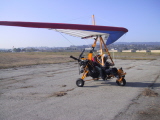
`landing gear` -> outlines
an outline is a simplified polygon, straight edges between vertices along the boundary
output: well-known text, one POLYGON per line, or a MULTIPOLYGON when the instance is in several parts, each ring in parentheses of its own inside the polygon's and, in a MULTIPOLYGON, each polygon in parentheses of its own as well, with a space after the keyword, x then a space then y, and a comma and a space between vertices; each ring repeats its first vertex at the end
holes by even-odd
POLYGON ((125 86, 126 85, 126 81, 123 77, 121 81, 116 80, 116 83, 120 86, 125 86))
POLYGON ((79 87, 83 87, 84 85, 85 80, 84 82, 84 80, 79 78, 76 82, 76 85, 79 87))

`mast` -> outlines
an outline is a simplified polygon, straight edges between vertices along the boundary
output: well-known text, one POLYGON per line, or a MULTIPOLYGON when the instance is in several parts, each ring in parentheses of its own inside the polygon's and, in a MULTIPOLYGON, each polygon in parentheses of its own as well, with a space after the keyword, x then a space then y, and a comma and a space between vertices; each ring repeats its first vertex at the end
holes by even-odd
POLYGON ((92 25, 96 25, 95 20, 95 18, 93 14, 92 16, 92 25))
MULTIPOLYGON (((113 64, 114 64, 113 60, 106 45, 102 37, 103 36, 97 36, 97 37, 94 42, 92 46, 93 50, 95 47, 98 40, 100 43, 100 50, 101 58, 102 62, 101 60, 101 65, 104 66, 103 53, 104 55, 103 50, 103 46, 105 49, 105 51, 108 55, 112 63, 113 64)), ((95 20, 95 18, 93 14, 92 16, 92 25, 96 25, 95 20)), ((89 55, 88 58, 91 59, 92 55, 89 55)))

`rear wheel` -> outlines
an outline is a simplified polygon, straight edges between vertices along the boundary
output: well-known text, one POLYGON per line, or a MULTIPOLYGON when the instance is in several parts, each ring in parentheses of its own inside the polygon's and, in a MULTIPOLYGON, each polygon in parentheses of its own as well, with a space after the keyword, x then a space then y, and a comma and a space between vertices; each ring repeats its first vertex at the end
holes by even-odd
POLYGON ((76 85, 79 87, 83 87, 84 85, 84 83, 85 81, 79 78, 76 82, 76 85))
POLYGON ((120 83, 117 79, 116 83, 120 86, 125 86, 126 84, 126 79, 125 81, 124 77, 120 83))

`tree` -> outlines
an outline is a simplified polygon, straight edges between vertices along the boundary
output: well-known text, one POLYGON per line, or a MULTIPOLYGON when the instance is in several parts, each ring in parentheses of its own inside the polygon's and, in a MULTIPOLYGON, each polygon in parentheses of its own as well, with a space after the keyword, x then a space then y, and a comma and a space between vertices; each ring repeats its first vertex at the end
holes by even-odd
POLYGON ((13 52, 21 52, 21 49, 19 48, 15 48, 14 47, 13 52))

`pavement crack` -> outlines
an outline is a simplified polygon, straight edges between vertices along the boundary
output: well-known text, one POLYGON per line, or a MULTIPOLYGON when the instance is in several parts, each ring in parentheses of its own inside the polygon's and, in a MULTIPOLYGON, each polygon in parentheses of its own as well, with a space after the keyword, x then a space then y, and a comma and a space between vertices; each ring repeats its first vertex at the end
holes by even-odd
POLYGON ((152 89, 154 88, 154 85, 160 76, 160 75, 157 75, 153 82, 154 83, 151 83, 148 87, 152 89))
POLYGON ((139 95, 135 98, 130 101, 132 101, 127 107, 124 111, 120 112, 115 116, 113 120, 115 120, 120 116, 126 113, 132 105, 136 104, 140 104, 136 102, 142 95, 141 93, 139 94, 137 94, 139 95))
MULTIPOLYGON (((130 108, 132 105, 137 104, 141 104, 135 101, 139 100, 139 98, 145 94, 143 94, 144 90, 142 93, 138 94, 139 95, 135 98, 130 101, 132 101, 126 108, 126 109, 121 112, 120 112, 115 116, 113 120, 117 120, 118 118, 118 117, 122 116, 122 115, 127 113, 127 112, 130 108)), ((157 75, 154 80, 153 83, 150 84, 147 89, 151 88, 152 89, 153 89, 154 85, 157 81, 160 76, 160 75, 157 75)), ((150 95, 155 97, 158 96, 158 93, 156 93, 153 91, 152 91, 152 95, 150 95)))

